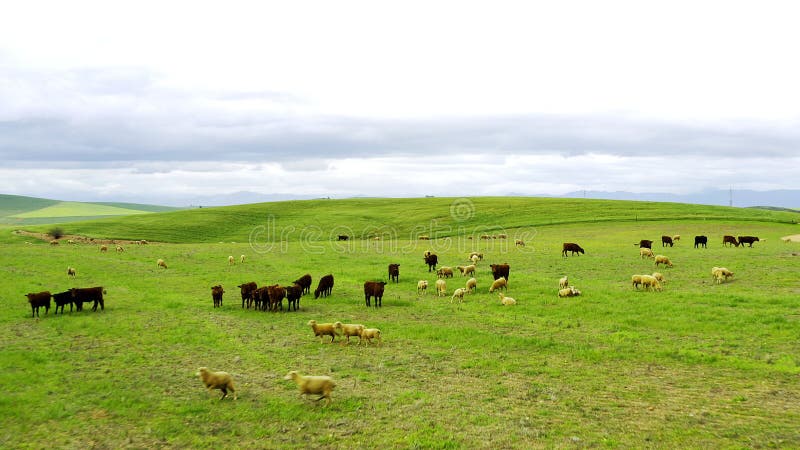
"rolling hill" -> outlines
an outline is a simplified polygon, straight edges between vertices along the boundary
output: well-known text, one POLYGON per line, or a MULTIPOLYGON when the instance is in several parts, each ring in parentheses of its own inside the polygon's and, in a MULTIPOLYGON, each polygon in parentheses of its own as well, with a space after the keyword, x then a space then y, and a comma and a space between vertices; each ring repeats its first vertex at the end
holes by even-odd
POLYGON ((11 195, 0 195, 0 223, 22 225, 61 223, 103 218, 160 212, 177 210, 177 208, 152 205, 144 205, 128 203, 96 203, 63 201, 11 195))

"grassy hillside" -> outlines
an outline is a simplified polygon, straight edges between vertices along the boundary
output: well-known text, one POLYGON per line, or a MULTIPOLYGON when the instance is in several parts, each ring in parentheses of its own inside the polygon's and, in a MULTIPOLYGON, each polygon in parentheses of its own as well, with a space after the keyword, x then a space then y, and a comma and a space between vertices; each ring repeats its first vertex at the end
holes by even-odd
POLYGON ((59 201, 32 197, 0 194, 0 220, 1 220, 7 217, 48 207, 59 203, 59 201))
POLYGON ((68 202, 30 197, 7 195, 0 195, 0 223, 22 225, 29 225, 61 223, 129 215, 178 210, 177 208, 153 205, 147 205, 128 203, 104 203, 68 202))
POLYGON ((288 201, 213 208, 207 208, 76 223, 66 228, 67 233, 119 239, 146 239, 164 242, 190 242, 247 241, 252 234, 263 240, 329 240, 340 234, 364 239, 377 235, 387 238, 410 239, 423 234, 435 237, 490 234, 522 228, 575 223, 657 221, 670 220, 729 220, 797 223, 800 215, 787 212, 685 204, 549 198, 496 198, 480 197, 467 199, 437 198, 411 199, 363 199, 288 201))

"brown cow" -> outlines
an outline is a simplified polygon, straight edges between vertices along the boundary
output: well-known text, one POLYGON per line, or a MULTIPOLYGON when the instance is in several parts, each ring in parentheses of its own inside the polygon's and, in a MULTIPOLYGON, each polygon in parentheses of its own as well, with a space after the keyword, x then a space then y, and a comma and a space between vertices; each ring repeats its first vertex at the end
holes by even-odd
POLYGON ((745 244, 749 244, 749 247, 752 247, 754 242, 760 241, 759 240, 759 238, 754 236, 739 236, 738 239, 739 243, 743 248, 745 244))
POLYGON ((390 280, 390 281, 394 281, 395 283, 399 282, 399 265, 401 264, 395 264, 393 263, 388 265, 388 273, 390 280))
POLYGON ((286 289, 277 284, 270 286, 267 288, 269 300, 269 310, 272 311, 283 310, 282 305, 282 301, 286 296, 286 289))
POLYGON ((510 267, 508 263, 502 264, 491 264, 490 266, 495 281, 501 277, 502 277, 508 280, 510 267))
POLYGON ((51 294, 48 290, 36 293, 30 293, 26 294, 26 298, 27 297, 32 309, 32 317, 39 316, 39 308, 43 306, 46 310, 46 314, 49 313, 49 309, 51 305, 51 294))
MULTIPOLYGON (((569 250, 573 256, 576 252, 581 254, 585 253, 583 249, 576 243, 563 243, 562 256, 567 258, 567 253, 569 250)), ((649 241, 651 245, 653 241, 649 241)), ((645 247, 648 248, 650 247, 645 247)))
POLYGON ((70 288, 77 311, 82 311, 83 303, 93 302, 92 311, 96 311, 98 304, 101 306, 101 310, 104 310, 104 303, 103 294, 107 293, 103 287, 93 287, 89 288, 70 288))
POLYGON ((739 244, 739 243, 735 237, 731 235, 724 235, 722 245, 725 246, 727 245, 725 244, 732 245, 738 248, 739 244))
POLYGON ((436 266, 438 263, 438 257, 435 253, 431 253, 424 256, 424 260, 426 264, 427 264, 429 268, 429 272, 433 271, 431 270, 436 270, 436 266))
POLYGON ((312 277, 310 274, 306 274, 296 280, 292 283, 299 285, 302 289, 302 294, 310 293, 310 287, 312 284, 312 277))
POLYGON ((299 303, 303 293, 303 287, 296 283, 291 286, 284 287, 286 293, 287 305, 287 311, 290 311, 299 309, 299 303))
POLYGON ((269 301, 268 286, 265 286, 258 288, 251 292, 251 297, 253 304, 255 310, 267 310, 269 305, 269 301))
POLYGON ((254 299, 253 297, 253 293, 257 288, 257 282, 250 282, 248 283, 243 283, 242 285, 238 285, 241 291, 242 307, 243 308, 245 307, 245 303, 247 304, 247 308, 249 309, 254 299))
POLYGON ((364 290, 365 296, 366 306, 371 306, 370 301, 370 297, 375 297, 375 307, 382 307, 382 297, 384 292, 384 288, 387 283, 382 281, 378 282, 374 281, 368 281, 364 283, 364 290))
POLYGON ((317 289, 315 290, 314 297, 316 299, 321 295, 325 297, 331 294, 334 283, 334 278, 332 274, 329 274, 322 277, 319 282, 317 289))
POLYGON ((222 299, 224 291, 221 285, 217 285, 212 287, 211 288, 212 297, 213 303, 213 307, 222 307, 222 299))

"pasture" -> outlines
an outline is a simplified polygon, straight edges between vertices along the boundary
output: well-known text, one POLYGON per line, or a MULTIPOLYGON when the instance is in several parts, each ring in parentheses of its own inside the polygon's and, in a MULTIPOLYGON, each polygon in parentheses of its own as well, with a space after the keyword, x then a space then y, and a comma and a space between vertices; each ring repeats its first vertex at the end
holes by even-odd
MULTIPOLYGON (((162 448, 175 447, 343 448, 718 447, 800 447, 800 255, 800 243, 781 243, 780 236, 799 234, 795 214, 689 205, 538 199, 509 199, 528 213, 513 214, 488 200, 474 199, 470 216, 459 216, 447 199, 295 202, 186 211, 69 224, 64 231, 100 237, 163 241, 100 254, 96 245, 50 246, 0 229, 3 304, 0 341, 0 420, 4 425, 0 447, 162 448), (302 297, 299 312, 260 312, 242 309, 237 285, 249 281, 287 285, 307 272, 313 276, 312 292, 321 276, 332 272, 336 279, 331 298, 302 297), (105 312, 45 313, 33 320, 24 293, 103 285, 107 290, 105 312), (466 295, 463 305, 434 295, 434 277, 421 258, 429 248, 439 255, 439 265, 465 265, 472 249, 486 254, 477 267, 478 293, 466 295), (383 347, 320 343, 306 323, 310 321, 356 323, 383 330, 383 347), (630 275, 655 272, 652 260, 640 258, 637 241, 653 238, 653 252, 669 256, 675 267, 657 269, 667 277, 662 293, 633 290, 630 275), (338 383, 329 406, 298 398, 297 385, 282 378, 290 371, 330 376, 338 383), (206 393, 195 373, 200 366, 233 374, 239 398, 235 401, 206 393), (382 309, 365 307, 362 286, 365 280, 386 280, 388 263, 400 263, 399 283, 387 283, 382 309), (487 290, 492 279, 488 264, 508 262, 511 267, 508 293, 518 304, 506 308, 487 290), (766 237, 752 248, 723 248, 722 234, 766 237), (558 279, 567 274, 582 296, 558 299, 558 279), (736 273, 732 281, 716 285, 709 270, 722 265, 736 273), (587 254, 561 258, 561 243, 579 242, 587 254), (210 288, 219 283, 225 288, 222 308, 213 308, 210 288), (276 234, 254 232, 267 215, 275 218, 276 234), (683 236, 675 247, 661 248, 662 234, 683 236), (708 249, 692 248, 695 233, 709 236, 708 249), (509 239, 480 240, 477 233, 508 232, 509 239), (330 239, 343 230, 353 230, 356 238, 342 243, 330 239), (426 296, 417 296, 417 281, 425 278, 431 285, 426 296), (413 239, 414 233, 440 236, 430 242, 413 239), (526 247, 514 247, 515 236, 525 237, 526 247), (67 265, 77 268, 75 280, 66 276, 67 265), (169 269, 157 268, 156 259, 164 258, 169 269), (381 234, 383 241, 357 238, 381 234), (377 206, 365 213, 364 202, 377 206)), ((449 294, 467 281, 457 273, 447 281, 449 294)))

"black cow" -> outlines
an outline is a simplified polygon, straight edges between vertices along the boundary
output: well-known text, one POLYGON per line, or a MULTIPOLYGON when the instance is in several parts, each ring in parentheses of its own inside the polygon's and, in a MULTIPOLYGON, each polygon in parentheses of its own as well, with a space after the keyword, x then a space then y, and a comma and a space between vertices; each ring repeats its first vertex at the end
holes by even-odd
POLYGON ((349 240, 349 236, 347 235, 338 235, 338 240, 341 241, 345 241, 349 240))
POLYGON ((46 310, 46 314, 49 313, 49 309, 51 304, 51 293, 48 291, 43 291, 38 293, 30 293, 26 294, 26 298, 27 297, 32 309, 32 317, 39 316, 39 308, 43 306, 46 310))
POLYGON ((663 235, 661 238, 662 242, 662 247, 664 247, 668 245, 671 247, 674 245, 672 237, 670 236, 663 235))
POLYGON ((760 241, 759 240, 759 238, 754 236, 739 236, 738 238, 740 245, 744 246, 744 244, 749 244, 749 247, 752 247, 754 242, 760 241))
POLYGON ((501 277, 504 277, 507 281, 509 278, 509 274, 510 268, 509 264, 506 263, 502 264, 491 264, 490 266, 495 281, 501 277))
POLYGON ((82 311, 83 307, 83 303, 93 302, 92 311, 96 311, 98 304, 101 306, 101 310, 104 310, 104 302, 103 295, 107 293, 102 287, 93 287, 89 288, 70 288, 77 311, 82 311))
POLYGON ((640 239, 639 247, 642 248, 648 248, 652 249, 652 245, 653 241, 651 240, 642 239, 641 241, 640 239))
POLYGON ((296 279, 293 283, 301 286, 302 290, 302 294, 310 293, 310 287, 312 284, 312 278, 310 274, 305 274, 297 280, 296 279))
POLYGON ((213 303, 213 307, 222 307, 222 299, 224 291, 221 285, 217 285, 212 287, 211 288, 212 297, 213 303))
POLYGON ((698 246, 703 246, 701 247, 707 248, 707 236, 703 236, 701 235, 699 236, 695 236, 694 248, 698 248, 698 246))
POLYGON ((73 307, 73 299, 71 291, 66 291, 60 293, 52 294, 52 297, 55 304, 55 313, 57 314, 60 306, 62 315, 64 312, 64 306, 68 304, 70 305, 70 310, 72 313, 73 307))
POLYGON ((332 289, 334 285, 334 278, 332 274, 329 274, 322 277, 319 282, 318 286, 313 294, 315 299, 322 295, 324 298, 332 293, 332 289))
POLYGON ((295 311, 299 309, 299 305, 300 299, 303 294, 303 287, 298 284, 293 284, 295 285, 285 287, 286 296, 287 300, 287 311, 295 311))
POLYGON ((396 264, 392 263, 394 264, 389 264, 388 269, 388 273, 390 281, 399 282, 399 265, 401 264, 396 264))
POLYGON ((567 257, 567 251, 571 252, 572 255, 575 255, 575 253, 584 254, 584 249, 581 248, 578 244, 574 243, 563 243, 562 251, 562 255, 563 257, 567 257))
POLYGON ((438 263, 438 257, 436 254, 432 253, 424 256, 424 260, 426 264, 427 264, 429 268, 429 272, 433 271, 431 270, 436 270, 436 266, 438 263))
POLYGON ((382 281, 378 282, 374 281, 368 281, 364 283, 364 292, 365 296, 366 306, 371 306, 370 301, 370 297, 375 297, 375 307, 382 307, 382 298, 384 291, 385 286, 387 283, 382 281))

